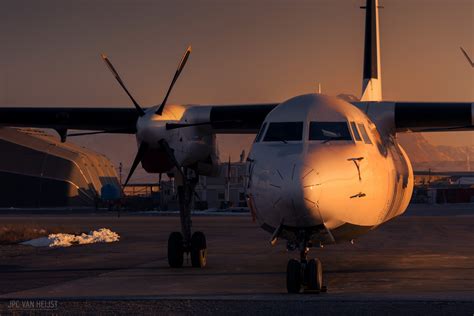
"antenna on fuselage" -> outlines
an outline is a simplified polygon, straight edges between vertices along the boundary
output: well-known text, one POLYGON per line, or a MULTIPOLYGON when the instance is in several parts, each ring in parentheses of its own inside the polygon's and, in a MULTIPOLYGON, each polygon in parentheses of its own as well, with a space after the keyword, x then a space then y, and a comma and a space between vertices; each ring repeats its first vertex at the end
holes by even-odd
POLYGON ((361 7, 361 8, 366 10, 365 31, 364 59, 363 76, 363 81, 361 101, 382 101, 381 71, 380 52, 379 18, 379 8, 383 8, 378 5, 379 0, 367 0, 366 5, 361 7))
POLYGON ((322 88, 321 83, 318 83, 318 89, 317 93, 320 94, 322 94, 322 88))

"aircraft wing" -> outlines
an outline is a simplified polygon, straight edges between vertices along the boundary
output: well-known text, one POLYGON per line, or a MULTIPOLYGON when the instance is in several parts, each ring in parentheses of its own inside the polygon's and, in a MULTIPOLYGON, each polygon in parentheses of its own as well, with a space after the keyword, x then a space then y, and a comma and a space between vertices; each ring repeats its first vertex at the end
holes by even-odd
POLYGON ((396 132, 438 132, 461 131, 470 131, 474 130, 474 103, 462 102, 353 102, 354 105, 364 112, 380 127, 385 126, 396 132))
MULTIPOLYGON (((474 103, 466 102, 385 102, 371 101, 369 102, 350 102, 354 105, 367 114, 378 126, 388 125, 393 132, 438 132, 461 131, 474 131, 474 103)), ((207 106, 209 109, 209 120, 212 124, 213 130, 217 133, 257 133, 267 114, 279 104, 277 102, 272 104, 267 104, 212 106, 207 106)))
MULTIPOLYGON (((364 112, 380 127, 387 126, 393 132, 438 132, 461 131, 470 131, 474 130, 474 103, 462 102, 385 102, 372 101, 368 102, 350 102, 364 112)), ((207 119, 211 123, 213 130, 217 133, 257 133, 267 114, 279 104, 277 102, 272 104, 235 105, 219 106, 205 106, 209 114, 206 115, 207 119)))
MULTIPOLYGON (((108 133, 117 133, 132 134, 136 133, 136 123, 139 116, 135 108, 122 108, 60 107, 0 107, 0 126, 19 127, 46 128, 54 129, 58 131, 81 130, 102 131, 108 133)), ((232 133, 236 134, 257 133, 266 116, 277 104, 246 104, 244 105, 193 105, 188 107, 186 117, 192 121, 203 120, 203 123, 208 123, 216 133, 232 133)))
POLYGON ((0 126, 47 128, 59 130, 75 129, 78 130, 92 130, 105 131, 134 134, 136 131, 136 123, 138 116, 137 111, 132 108, 68 108, 64 107, 60 108, 50 107, 43 108, 37 107, 0 107, 0 126))
MULTIPOLYGON (((379 126, 388 125, 397 132, 429 132, 452 131, 474 130, 474 103, 438 102, 351 102, 370 117, 379 126)), ((132 108, 70 108, 10 107, 0 107, 0 126, 47 128, 58 130, 89 130, 102 131, 108 133, 119 133, 132 134, 136 132, 137 111, 132 108)), ((185 115, 189 122, 194 122, 198 125, 207 124, 211 125, 213 132, 225 134, 248 134, 257 133, 266 116, 278 103, 263 104, 207 105, 189 105, 185 115)))

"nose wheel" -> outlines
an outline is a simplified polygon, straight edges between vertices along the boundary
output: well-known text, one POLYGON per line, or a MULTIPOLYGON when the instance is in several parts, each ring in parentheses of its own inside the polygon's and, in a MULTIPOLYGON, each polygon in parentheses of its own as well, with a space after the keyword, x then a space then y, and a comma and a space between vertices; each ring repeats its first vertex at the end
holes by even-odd
POLYGON ((312 259, 307 262, 300 262, 295 259, 289 259, 287 267, 287 289, 288 293, 299 293, 303 290, 304 293, 315 293, 326 292, 327 288, 323 286, 322 267, 321 261, 318 259, 312 259))
POLYGON ((190 247, 191 262, 193 267, 202 268, 206 266, 207 249, 206 240, 204 233, 198 231, 194 233, 193 234, 191 238, 191 249, 190 247))
POLYGON ((291 259, 288 261, 287 270, 287 287, 288 293, 299 293, 301 289, 302 283, 302 277, 301 279, 302 273, 302 266, 300 262, 295 259, 291 259))
POLYGON ((168 244, 168 262, 170 267, 177 268, 182 267, 183 263, 184 255, 184 250, 183 235, 179 232, 173 232, 169 235, 168 244))
POLYGON ((321 261, 318 259, 311 259, 307 264, 305 270, 306 282, 307 290, 309 291, 313 291, 320 292, 326 289, 323 285, 323 271, 321 261))
POLYGON ((304 293, 317 293, 326 292, 327 288, 323 284, 323 270, 321 262, 318 258, 307 260, 307 255, 309 251, 306 238, 303 238, 299 244, 300 254, 300 260, 292 259, 288 260, 286 280, 288 293, 299 293, 303 290, 304 293))

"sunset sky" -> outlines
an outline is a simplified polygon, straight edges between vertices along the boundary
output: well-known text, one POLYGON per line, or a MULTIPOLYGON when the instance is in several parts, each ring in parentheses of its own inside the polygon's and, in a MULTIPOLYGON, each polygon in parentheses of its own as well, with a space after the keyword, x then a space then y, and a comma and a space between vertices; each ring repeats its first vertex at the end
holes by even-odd
MULTIPOLYGON (((193 53, 169 100, 174 103, 224 104, 229 103, 281 102, 293 96, 314 91, 320 81, 325 94, 335 95, 345 93, 360 96, 361 84, 364 21, 363 0, 298 0, 132 1, 114 0, 74 1, 0 0, 0 106, 117 106, 130 107, 131 103, 100 60, 99 52, 107 53, 134 95, 145 107, 160 103, 182 53, 188 44, 193 44, 193 53)), ((383 91, 385 100, 412 101, 474 101, 474 72, 458 49, 461 44, 474 58, 474 0, 381 0, 381 36, 383 91)), ((135 148, 133 137, 97 136, 83 139, 80 143, 93 147, 105 142, 111 142, 111 148, 100 147, 105 154, 118 156, 114 160, 131 161, 135 148), (128 149, 116 148, 124 139, 128 149)), ((474 145, 474 132, 445 135, 439 133, 428 135, 428 139, 435 144, 474 145)), ((221 138, 220 149, 224 156, 231 154, 236 159, 242 148, 248 146, 249 138, 233 136, 221 138), (228 146, 229 138, 239 144, 233 147, 228 146)))

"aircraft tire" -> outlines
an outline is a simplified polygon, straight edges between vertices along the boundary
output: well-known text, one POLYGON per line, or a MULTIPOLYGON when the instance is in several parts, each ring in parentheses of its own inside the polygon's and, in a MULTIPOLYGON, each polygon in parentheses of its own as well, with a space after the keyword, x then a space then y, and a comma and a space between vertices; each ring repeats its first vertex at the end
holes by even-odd
POLYGON ((179 232, 172 232, 169 237, 168 242, 168 260, 169 266, 173 268, 177 268, 182 267, 184 255, 183 238, 182 234, 179 232))
POLYGON ((318 259, 311 259, 306 266, 307 274, 308 278, 307 282, 308 288, 311 291, 315 291, 320 292, 322 289, 323 284, 322 269, 322 265, 320 260, 318 259))
POLYGON ((295 259, 291 259, 288 261, 287 270, 287 289, 288 293, 299 293, 301 289, 302 280, 301 279, 301 263, 295 259))
POLYGON ((207 256, 207 248, 206 239, 204 233, 198 231, 198 232, 193 233, 192 237, 191 238, 191 262, 193 267, 202 268, 206 266, 207 260, 206 262, 207 256))

